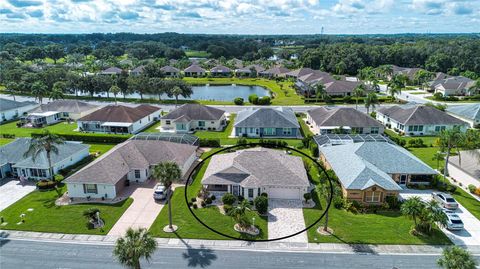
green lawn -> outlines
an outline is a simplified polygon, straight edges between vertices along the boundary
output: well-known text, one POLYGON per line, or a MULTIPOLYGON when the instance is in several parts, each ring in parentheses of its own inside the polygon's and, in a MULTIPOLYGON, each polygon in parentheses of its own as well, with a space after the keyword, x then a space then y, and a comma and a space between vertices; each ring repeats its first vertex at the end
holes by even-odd
POLYGON ((192 50, 188 50, 186 51, 185 52, 186 56, 189 57, 206 58, 207 58, 211 55, 206 51, 192 50))
POLYGON ((460 188, 457 188, 455 192, 452 194, 457 201, 458 202, 463 206, 473 215, 478 219, 480 220, 480 202, 477 200, 464 190, 460 188))
MULTIPOLYGON (((439 147, 427 147, 423 148, 409 148, 408 150, 413 154, 424 162, 428 165, 435 169, 437 169, 437 161, 432 159, 435 153, 436 153, 441 150, 440 149, 439 147)), ((442 168, 444 167, 444 161, 439 161, 439 167, 442 168)))
POLYGON ((9 143, 15 139, 0 138, 0 146, 9 143))
POLYGON ((103 154, 105 153, 116 145, 117 144, 111 144, 93 143, 88 143, 90 146, 90 152, 93 153, 100 152, 98 153, 103 154))
POLYGON ((4 124, 0 126, 0 134, 15 134, 16 137, 30 137, 31 133, 40 133, 43 129, 47 129, 51 132, 55 133, 72 134, 80 134, 74 130, 78 128, 75 122, 70 124, 63 122, 58 123, 42 128, 18 128, 16 125, 17 122, 9 122, 11 123, 4 124))
MULTIPOLYGON (((103 235, 107 234, 126 209, 129 207, 134 199, 129 199, 114 205, 89 204, 62 206, 55 206, 54 203, 58 196, 57 191, 34 191, 1 212, 0 214, 8 224, 1 229, 43 232, 78 234, 98 234, 103 235), (93 207, 99 208, 101 217, 105 222, 105 227, 102 229, 89 229, 87 225, 87 220, 82 216, 83 210, 93 207), (20 214, 26 214, 25 223, 17 225, 20 220, 20 214), (34 209, 31 212, 26 209, 34 209)), ((64 186, 59 189, 61 194, 66 191, 66 187, 64 186)))
POLYGON ((277 82, 274 80, 270 80, 262 78, 197 78, 185 77, 184 80, 194 85, 213 84, 226 84, 249 85, 256 85, 264 87, 270 90, 274 96, 272 100, 272 105, 303 105, 304 103, 301 97, 297 95, 293 87, 293 82, 289 81, 285 81, 277 82))
MULTIPOLYGON (((166 205, 150 228, 150 232, 155 236, 160 237, 172 237, 202 239, 212 239, 223 240, 228 238, 215 233, 206 228, 194 218, 188 208, 184 198, 185 192, 185 187, 176 188, 172 198, 172 207, 173 223, 179 227, 176 233, 164 233, 162 228, 168 224, 168 209, 166 205)), ((213 207, 194 209, 196 216, 209 226, 225 234, 236 237, 246 237, 232 229, 235 223, 231 217, 223 215, 219 212, 217 207, 213 207)), ((246 214, 250 218, 255 217, 255 225, 262 231, 256 239, 268 239, 267 231, 268 227, 266 217, 260 217, 255 211, 251 211, 246 214)), ((194 177, 194 182, 189 186, 187 196, 190 198, 195 197, 198 191, 201 187, 201 179, 208 165, 209 159, 201 168, 194 177)), ((206 152, 202 157, 207 156, 213 152, 206 152)), ((255 239, 253 236, 251 239, 255 239)))
POLYGON ((308 135, 312 135, 313 137, 313 134, 310 129, 306 124, 302 117, 297 117, 298 122, 300 123, 302 134, 304 137, 308 135))
POLYGON ((425 145, 429 146, 433 145, 434 147, 436 143, 436 140, 439 138, 436 136, 401 136, 392 130, 386 129, 384 133, 391 137, 396 137, 405 140, 408 144, 408 141, 412 139, 421 138, 424 142, 425 145))
POLYGON ((155 128, 159 127, 161 122, 159 121, 154 124, 150 126, 146 129, 141 132, 159 132, 159 130, 155 128))

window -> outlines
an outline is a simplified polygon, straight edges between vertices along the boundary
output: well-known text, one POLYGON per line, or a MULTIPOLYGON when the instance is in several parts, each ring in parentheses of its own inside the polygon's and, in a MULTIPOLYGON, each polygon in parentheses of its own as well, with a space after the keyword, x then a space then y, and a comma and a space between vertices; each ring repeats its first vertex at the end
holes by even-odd
POLYGON ((408 130, 409 132, 413 131, 413 126, 408 126, 408 130))
POLYGON ((418 126, 414 125, 416 126, 413 126, 413 131, 416 131, 414 132, 418 131, 418 126))
POLYGON ((258 187, 257 196, 260 196, 261 194, 261 189, 259 188, 258 187))
POLYGON ((264 134, 267 135, 275 135, 275 129, 273 128, 264 128, 264 134))
POLYGON ((446 126, 435 126, 435 132, 439 132, 446 129, 446 126))
POLYGON ((171 121, 170 120, 166 120, 165 124, 166 122, 166 125, 170 125, 171 123, 171 121))
POLYGON ((371 130, 371 134, 378 134, 379 132, 379 127, 372 127, 371 130))
POLYGON ((135 179, 136 177, 137 179, 141 177, 140 170, 134 170, 135 179))
POLYGON ((254 189, 249 188, 248 191, 248 196, 249 198, 253 198, 254 190, 254 189))
POLYGON ((363 128, 361 127, 352 127, 351 130, 352 133, 355 134, 363 134, 363 128))
POLYGON ((423 125, 420 125, 419 127, 419 131, 422 132, 423 130, 423 125))
POLYGON ((198 121, 198 126, 201 127, 205 127, 205 121, 198 121))
POLYGON ((254 133, 254 128, 250 128, 250 133, 254 133))
POLYGON ((365 202, 380 202, 381 192, 379 191, 367 191, 365 194, 365 202))
POLYGON ((283 128, 283 135, 291 135, 292 133, 292 129, 290 128, 283 128))
POLYGON ((97 186, 96 184, 85 184, 83 185, 84 191, 84 193, 92 193, 96 194, 98 193, 97 186))
POLYGON ((47 175, 46 170, 42 169, 39 169, 34 168, 30 169, 30 175, 33 177, 41 177, 45 178, 47 175))

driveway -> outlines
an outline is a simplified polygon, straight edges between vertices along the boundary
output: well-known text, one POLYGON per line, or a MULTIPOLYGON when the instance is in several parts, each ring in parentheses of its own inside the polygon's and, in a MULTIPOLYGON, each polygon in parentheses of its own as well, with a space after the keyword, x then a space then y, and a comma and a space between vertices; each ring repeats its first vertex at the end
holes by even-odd
MULTIPOLYGON (((303 213, 301 200, 270 199, 269 200, 268 225, 268 239, 274 239, 291 235, 306 228, 303 213)), ((284 242, 296 242, 307 243, 308 241, 306 232, 301 233, 301 234, 281 240, 284 242)))
POLYGON ((153 179, 147 182, 140 184, 134 184, 125 189, 123 195, 130 196, 133 200, 133 202, 120 218, 107 235, 113 235, 120 236, 124 234, 129 227, 136 228, 144 228, 148 229, 153 223, 164 206, 163 202, 158 202, 153 199, 153 188, 156 183, 153 179))
MULTIPOLYGON (((469 246, 480 245, 480 221, 467 210, 459 203, 459 208, 455 212, 461 219, 464 224, 464 229, 459 231, 450 231, 445 228, 441 228, 442 230, 450 239, 455 245, 467 245, 469 246)), ((406 189, 401 192, 400 195, 401 198, 406 199, 412 196, 419 196, 422 200, 427 201, 431 200, 432 198, 431 194, 433 190, 416 190, 406 189)))
POLYGON ((30 183, 24 186, 21 185, 19 181, 15 180, 11 180, 0 186, 0 211, 1 211, 13 204, 19 200, 23 197, 36 189, 35 185, 30 183))

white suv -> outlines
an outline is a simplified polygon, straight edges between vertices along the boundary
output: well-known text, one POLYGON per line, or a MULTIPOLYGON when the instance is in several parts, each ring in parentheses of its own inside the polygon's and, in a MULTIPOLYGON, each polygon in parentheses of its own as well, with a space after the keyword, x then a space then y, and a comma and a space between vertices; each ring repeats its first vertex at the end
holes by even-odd
POLYGON ((159 183, 155 185, 154 189, 153 198, 156 200, 162 200, 166 199, 166 193, 165 186, 163 186, 163 185, 159 183))
POLYGON ((464 227, 464 225, 462 221, 458 215, 452 211, 446 210, 444 210, 445 214, 447 217, 447 223, 446 228, 449 230, 462 230, 464 227))

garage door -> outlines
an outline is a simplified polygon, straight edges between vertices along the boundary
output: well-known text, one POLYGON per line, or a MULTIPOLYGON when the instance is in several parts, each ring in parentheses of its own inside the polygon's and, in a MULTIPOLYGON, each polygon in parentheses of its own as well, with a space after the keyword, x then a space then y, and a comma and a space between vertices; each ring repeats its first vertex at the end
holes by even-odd
POLYGON ((297 188, 292 188, 270 187, 268 193, 268 197, 274 199, 301 199, 300 192, 301 191, 297 188))

